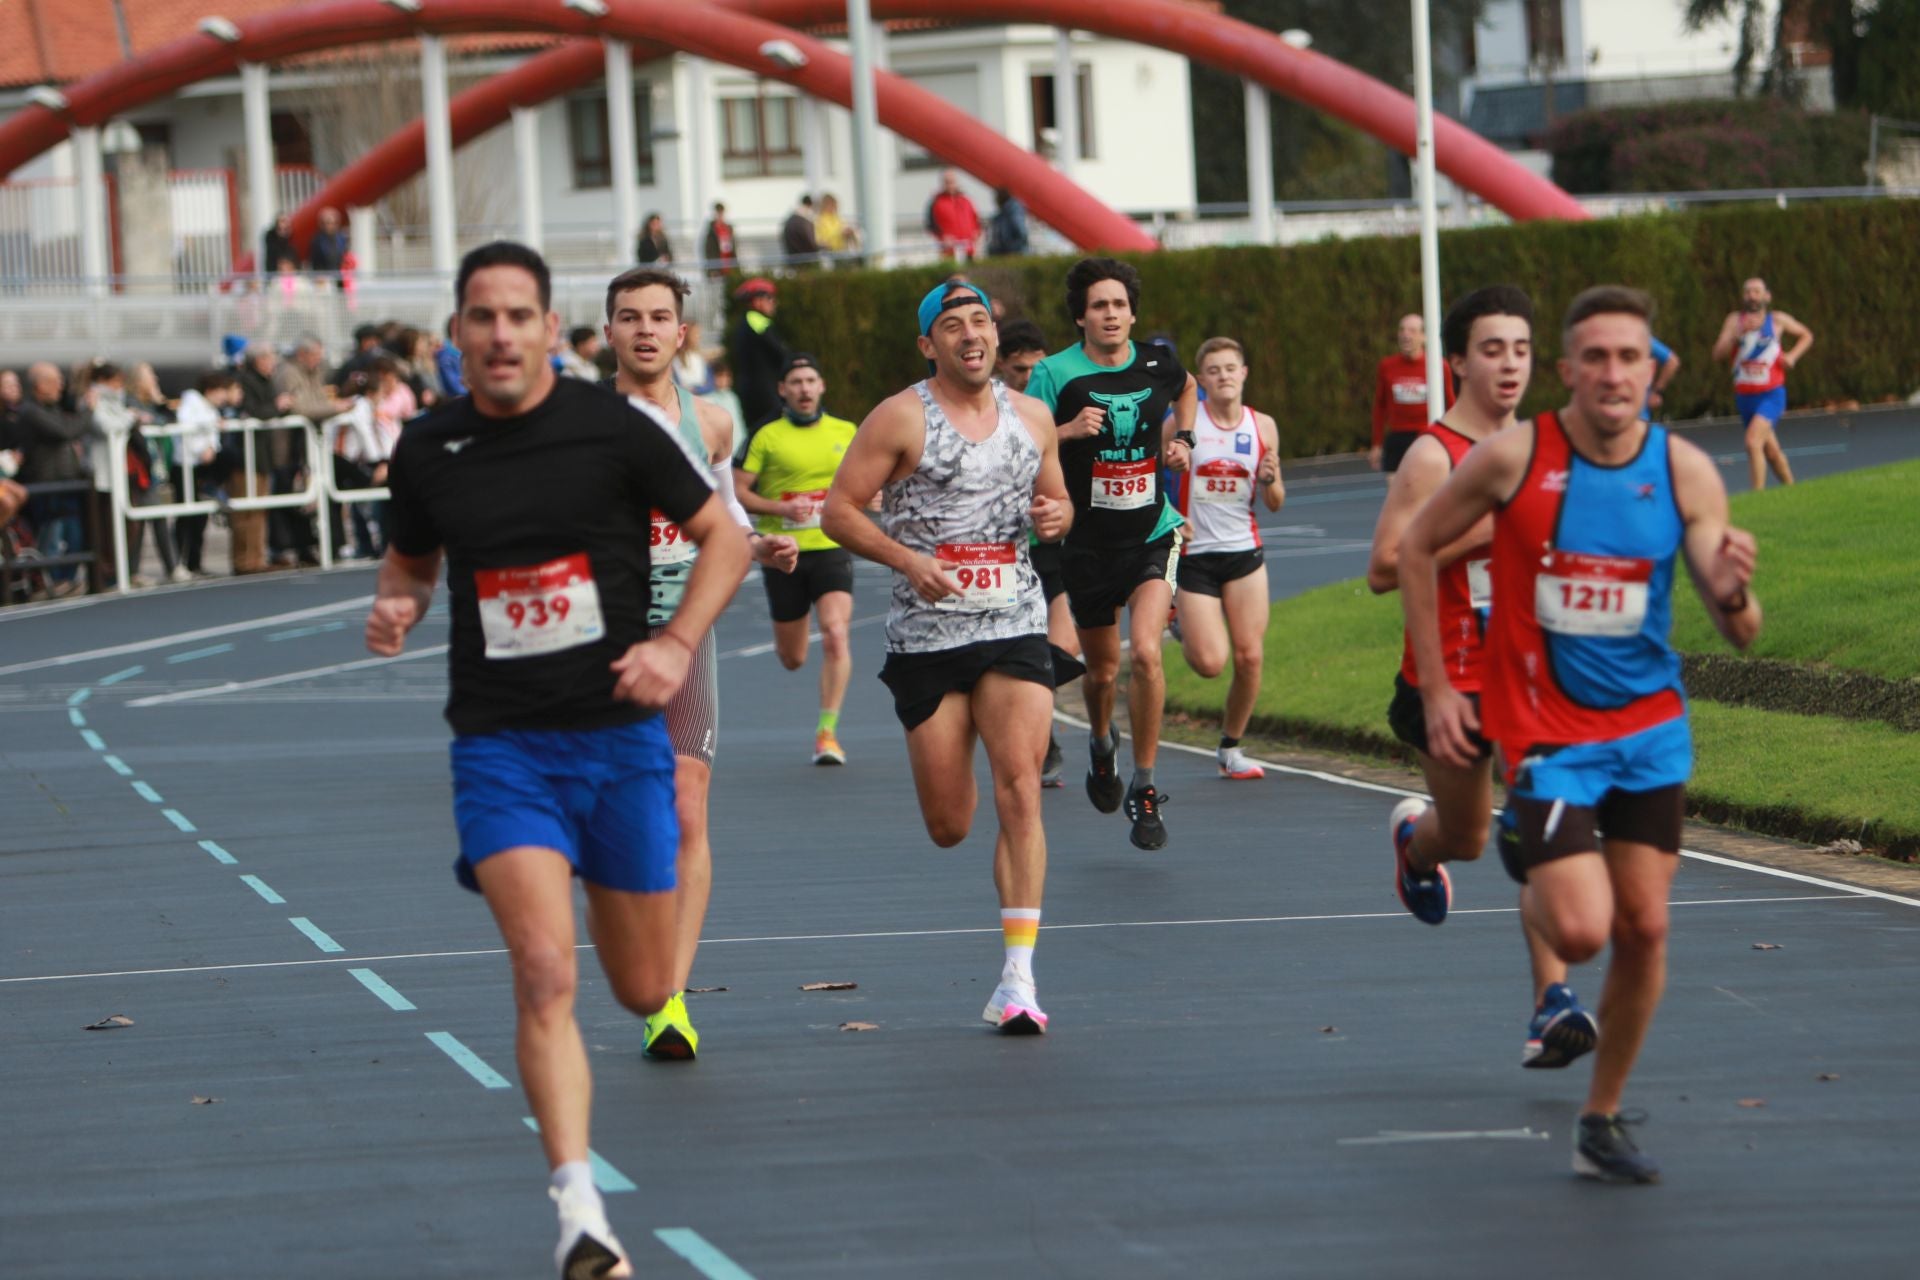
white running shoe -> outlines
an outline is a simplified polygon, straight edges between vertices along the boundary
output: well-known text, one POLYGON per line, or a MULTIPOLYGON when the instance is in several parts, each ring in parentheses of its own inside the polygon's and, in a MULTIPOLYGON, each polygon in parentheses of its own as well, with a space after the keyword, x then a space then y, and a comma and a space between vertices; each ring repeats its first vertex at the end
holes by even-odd
POLYGON ((597 1193, 572 1189, 566 1192, 550 1187, 549 1194, 558 1207, 560 1234, 554 1257, 560 1280, 622 1280, 634 1274, 623 1247, 611 1231, 604 1213, 604 1207, 597 1193))
POLYGON ((1039 1008, 1033 982, 1003 978, 983 1011, 982 1019, 1007 1034, 1044 1034, 1048 1027, 1048 1016, 1039 1008))
POLYGON ((1217 750, 1217 760, 1221 777, 1234 780, 1257 780, 1265 778, 1263 766, 1247 758, 1242 748, 1236 746, 1217 750))

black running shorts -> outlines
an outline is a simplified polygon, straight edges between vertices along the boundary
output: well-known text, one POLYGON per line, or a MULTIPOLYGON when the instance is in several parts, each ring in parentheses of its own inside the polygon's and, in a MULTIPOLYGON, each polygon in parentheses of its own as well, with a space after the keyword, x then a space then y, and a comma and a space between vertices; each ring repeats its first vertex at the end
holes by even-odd
POLYGON ((1259 547, 1242 551, 1190 553, 1180 557, 1177 574, 1177 586, 1180 591, 1217 598, 1221 596, 1223 586, 1259 571, 1265 564, 1264 552, 1259 547))
POLYGON ((1037 542, 1029 547, 1030 561, 1040 579, 1046 601, 1050 604, 1056 598, 1066 592, 1066 586, 1061 567, 1061 549, 1058 543, 1037 542))
POLYGON ((762 577, 772 619, 776 622, 790 622, 806 618, 812 605, 826 594, 837 591, 851 593, 853 589, 853 566, 851 553, 843 548, 834 548, 800 552, 795 569, 790 574, 771 568, 762 568, 762 577))
POLYGON ((1421 431, 1389 431, 1384 435, 1382 449, 1382 471, 1386 473, 1396 472, 1409 448, 1419 438, 1421 431))
POLYGON ((909 733, 932 716, 949 692, 969 692, 990 671, 1054 688, 1054 668, 1052 650, 1045 634, 985 641, 924 653, 888 653, 878 677, 893 691, 896 714, 909 733))
POLYGON ((1561 858, 1600 850, 1602 839, 1644 844, 1663 852, 1678 855, 1685 818, 1685 785, 1674 784, 1645 791, 1610 790, 1596 808, 1528 797, 1509 797, 1509 814, 1502 822, 1508 834, 1499 843, 1503 864, 1512 878, 1523 885, 1532 868, 1561 858))
MULTIPOLYGON (((1417 687, 1409 683, 1403 674, 1396 673, 1394 695, 1388 709, 1388 724, 1395 737, 1423 754, 1431 755, 1428 743, 1423 701, 1417 687)), ((1492 749, 1488 741, 1478 733, 1472 733, 1470 739, 1476 750, 1476 759, 1485 760, 1491 757, 1492 749)), ((1478 715, 1480 702, 1478 694, 1465 694, 1478 715)))
POLYGON ((1173 586, 1179 561, 1177 536, 1171 533, 1137 548, 1084 548, 1062 543, 1061 561, 1071 613, 1076 626, 1083 630, 1115 626, 1119 609, 1126 606, 1139 586, 1160 579, 1173 586))

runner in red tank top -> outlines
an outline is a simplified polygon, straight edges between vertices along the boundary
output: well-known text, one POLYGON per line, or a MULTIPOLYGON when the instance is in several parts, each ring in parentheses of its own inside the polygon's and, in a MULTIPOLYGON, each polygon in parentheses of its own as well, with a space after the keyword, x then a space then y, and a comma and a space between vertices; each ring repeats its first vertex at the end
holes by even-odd
MULTIPOLYGON (((1367 580, 1377 594, 1396 589, 1400 541, 1409 523, 1478 442, 1511 426, 1530 380, 1532 303, 1524 292, 1512 286, 1494 286, 1471 293, 1453 306, 1442 324, 1443 349, 1460 388, 1460 400, 1409 449, 1392 483, 1376 529, 1367 580)), ((1492 807, 1492 751, 1479 740, 1473 760, 1463 767, 1437 758, 1429 750, 1413 645, 1408 636, 1387 717, 1395 736, 1415 749, 1433 803, 1410 799, 1395 807, 1390 822, 1399 897, 1418 918, 1435 925, 1443 921, 1452 895, 1445 862, 1478 860, 1487 841, 1492 807)), ((1491 600, 1491 521, 1484 521, 1442 553, 1438 581, 1438 626, 1447 676, 1453 687, 1477 702, 1483 676, 1485 619, 1491 600)), ((1523 1049, 1523 1067, 1563 1067, 1592 1048, 1598 1027, 1566 983, 1566 966, 1523 920, 1533 979, 1533 1018, 1523 1049)))
POLYGON ((1575 1130, 1574 1171, 1611 1182, 1655 1183, 1660 1171, 1627 1134, 1621 1095, 1664 988, 1669 894, 1678 859, 1691 748, 1682 702, 1670 700, 1674 714, 1649 726, 1648 707, 1677 692, 1678 659, 1667 638, 1666 610, 1675 558, 1682 553, 1708 615, 1726 640, 1744 650, 1761 629, 1759 604, 1748 589, 1757 555, 1753 536, 1729 525, 1725 489, 1710 456, 1637 417, 1653 374, 1650 345, 1651 300, 1638 291, 1608 285, 1576 297, 1563 324, 1561 373, 1572 394, 1566 409, 1492 438, 1472 452, 1412 523, 1401 543, 1400 579, 1432 754, 1459 768, 1473 763, 1481 720, 1468 698, 1450 686, 1437 632, 1437 563, 1492 515, 1496 556, 1495 634, 1485 675, 1489 729, 1509 758, 1508 814, 1517 829, 1509 868, 1523 883, 1522 916, 1567 964, 1586 963, 1612 942, 1593 1077, 1575 1130))

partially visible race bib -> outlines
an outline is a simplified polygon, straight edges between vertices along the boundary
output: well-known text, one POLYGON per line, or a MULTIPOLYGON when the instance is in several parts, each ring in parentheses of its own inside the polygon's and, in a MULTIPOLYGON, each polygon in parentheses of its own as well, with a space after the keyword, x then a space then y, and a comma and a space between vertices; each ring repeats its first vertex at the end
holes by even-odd
POLYGON ((997 611, 1014 607, 1018 599, 1017 551, 1014 543, 969 543, 965 544, 940 544, 935 551, 935 559, 957 566, 947 575, 960 585, 961 591, 937 601, 936 608, 958 611, 997 611))
POLYGON ((1737 385, 1764 385, 1770 380, 1771 364, 1764 361, 1746 361, 1738 365, 1735 380, 1737 385))
POLYGON ((485 642, 485 656, 490 659, 513 659, 564 650, 597 642, 607 634, 587 554, 579 553, 536 566, 475 571, 476 596, 485 642))
POLYGON ((1093 462, 1091 503, 1095 509, 1118 510, 1134 510, 1148 506, 1155 501, 1157 461, 1149 457, 1136 462, 1113 462, 1097 461, 1093 462))
POLYGON ((1536 581, 1535 614, 1542 628, 1560 635, 1598 637, 1624 637, 1638 634, 1645 620, 1653 561, 1644 559, 1555 551, 1550 551, 1536 581))
POLYGON ((1244 505, 1250 496, 1252 478, 1245 468, 1236 463, 1222 459, 1212 459, 1195 469, 1191 482, 1191 495, 1194 502, 1225 505, 1244 505))
POLYGON ((787 491, 780 495, 782 501, 800 501, 807 505, 807 514, 797 520, 782 517, 782 528, 791 531, 821 528, 821 514, 828 489, 801 492, 787 491))
POLYGON ((1395 403, 1402 405, 1426 404, 1428 399, 1425 381, 1418 382, 1398 381, 1391 384, 1391 394, 1395 403))
POLYGON ((680 526, 656 509, 651 512, 650 563, 655 567, 688 563, 694 559, 698 548, 685 534, 680 526))
POLYGON ((1493 593, 1489 559, 1476 559, 1466 561, 1466 572, 1470 606, 1476 609, 1486 609, 1491 607, 1493 593))

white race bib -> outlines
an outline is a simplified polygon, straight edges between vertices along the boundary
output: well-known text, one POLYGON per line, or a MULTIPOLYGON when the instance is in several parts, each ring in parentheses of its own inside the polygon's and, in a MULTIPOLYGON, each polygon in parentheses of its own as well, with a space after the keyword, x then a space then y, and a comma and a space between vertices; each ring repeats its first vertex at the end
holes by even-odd
POLYGON ((1191 495, 1194 502, 1224 505, 1246 505, 1251 492, 1252 477, 1244 468, 1233 462, 1216 459, 1206 462, 1196 469, 1191 479, 1191 495))
POLYGON ((475 571, 478 607, 485 640, 485 656, 490 659, 512 659, 559 651, 594 643, 606 635, 597 589, 586 553, 579 553, 536 566, 475 571))
POLYGON ((1114 462, 1094 461, 1092 469, 1092 505, 1095 509, 1116 510, 1134 510, 1149 506, 1155 501, 1157 461, 1149 458, 1134 462, 1114 462))
POLYGON ((827 489, 800 492, 788 491, 781 494, 781 501, 798 501, 806 505, 806 514, 797 520, 783 517, 782 528, 789 531, 816 529, 821 528, 821 515, 827 489))
POLYGON ((1550 551, 1536 580, 1536 617, 1543 629, 1560 635, 1598 637, 1624 637, 1638 634, 1644 623, 1654 562, 1645 559, 1550 551))
POLYGON ((1017 550, 1013 543, 969 543, 965 544, 940 544, 935 551, 935 559, 957 566, 947 574, 962 588, 958 593, 942 598, 935 606, 939 608, 966 612, 1004 610, 1015 606, 1018 599, 1017 550))
POLYGON ((651 512, 650 563, 655 567, 689 563, 697 555, 697 547, 677 524, 656 509, 651 512))
POLYGON ((1470 606, 1476 609, 1491 608, 1493 593, 1489 559, 1476 559, 1465 562, 1470 606))

